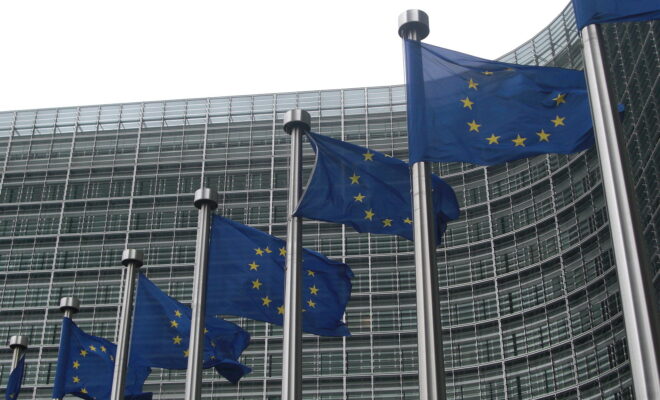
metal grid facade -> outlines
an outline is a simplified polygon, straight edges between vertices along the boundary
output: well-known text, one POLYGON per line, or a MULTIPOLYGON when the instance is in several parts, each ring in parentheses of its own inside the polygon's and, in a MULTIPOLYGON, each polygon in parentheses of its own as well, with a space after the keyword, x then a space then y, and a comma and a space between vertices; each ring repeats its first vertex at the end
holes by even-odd
MULTIPOLYGON (((127 246, 145 251, 145 273, 171 296, 190 302, 197 211, 192 204, 192 193, 203 184, 220 191, 219 213, 284 238, 285 234, 289 139, 281 128, 282 113, 297 106, 311 112, 313 130, 406 159, 407 151, 404 87, 384 87, 35 110, 0 113, 0 338, 18 334, 30 336, 26 378, 21 398, 49 399, 54 373, 61 315, 57 308, 60 296, 77 295, 83 307, 74 319, 87 332, 113 340, 117 330, 122 276, 121 251, 127 246)), ((597 155, 594 149, 573 156, 547 155, 487 168, 458 163, 435 165, 435 169, 456 189, 463 216, 449 226, 438 260, 449 399, 507 398, 511 399, 632 398, 632 390, 622 314, 597 155)), ((304 245, 349 263, 355 273, 353 294, 346 316, 352 338, 326 338, 304 335, 304 399, 418 399, 414 265, 411 242, 392 236, 359 234, 338 225, 305 221, 304 245)), ((630 106, 626 126, 631 148, 639 154, 634 168, 657 271, 658 183, 658 23, 644 23, 606 28, 620 97, 630 106)), ((204 393, 206 398, 279 399, 283 347, 280 327, 234 317, 254 337, 242 360, 254 370, 235 387, 205 370, 204 393)), ((511 62, 581 68, 581 49, 570 7, 536 37, 501 59, 511 62)), ((179 399, 183 396, 185 371, 154 370, 145 388, 161 399, 179 399)), ((9 349, 1 350, 0 383, 3 388, 9 375, 9 349)), ((304 154, 305 177, 313 165, 313 154, 307 145, 304 154)))

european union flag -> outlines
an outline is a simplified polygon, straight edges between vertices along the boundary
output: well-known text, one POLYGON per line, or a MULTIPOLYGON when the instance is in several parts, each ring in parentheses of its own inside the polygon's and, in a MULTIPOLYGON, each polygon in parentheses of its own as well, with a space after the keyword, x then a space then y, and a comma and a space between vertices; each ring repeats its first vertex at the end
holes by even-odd
MULTIPOLYGON (((58 357, 56 374, 52 398, 62 398, 68 393, 87 400, 101 400, 110 399, 116 349, 116 345, 102 338, 93 336, 84 332, 69 318, 63 318, 62 325, 62 334, 58 357)), ((125 399, 147 400, 152 398, 152 393, 141 393, 143 384, 151 371, 148 367, 129 365, 126 376, 125 399)))
POLYGON ((652 20, 660 18, 660 2, 657 0, 572 0, 576 18, 576 22, 579 30, 588 25, 612 22, 622 22, 645 21, 652 20))
POLYGON ((5 398, 6 396, 6 400, 14 400, 18 399, 20 392, 23 379, 25 364, 25 355, 22 355, 19 360, 16 367, 11 372, 7 384, 5 398))
MULTIPOLYGON (((134 325, 131 340, 131 355, 130 362, 144 362, 147 366, 169 369, 186 369, 188 361, 189 341, 192 311, 189 307, 168 296, 144 275, 139 274, 135 310, 134 325)), ((234 324, 215 317, 207 317, 205 327, 204 350, 203 362, 204 368, 214 367, 220 374, 233 383, 237 383, 243 375, 249 373, 251 369, 237 361, 243 350, 249 345, 250 337, 246 331, 234 324)))
MULTIPOLYGON (((413 230, 410 170, 408 164, 400 160, 366 148, 314 133, 307 133, 310 141, 316 152, 316 162, 311 179, 294 215, 319 220, 345 224, 351 226, 357 231, 384 234, 396 234, 413 241, 413 230)), ((446 227, 447 221, 458 218, 460 213, 459 206, 453 189, 436 175, 432 177, 433 191, 433 206, 436 217, 436 236, 438 245, 446 227)))
MULTIPOLYGON (((282 240, 255 229, 216 215, 213 215, 209 249, 207 311, 210 315, 216 314, 240 316, 281 325, 283 324, 284 304, 284 279, 286 243, 282 240)), ((352 272, 346 264, 331 260, 318 253, 303 249, 303 331, 323 336, 346 336, 350 335, 345 323, 341 321, 350 296, 352 272)))
POLYGON ((427 161, 447 162, 456 161, 487 165, 492 165, 545 153, 573 153, 590 148, 594 142, 585 78, 582 71, 557 68, 516 65, 487 60, 415 41, 405 40, 406 57, 408 120, 410 162, 427 161))

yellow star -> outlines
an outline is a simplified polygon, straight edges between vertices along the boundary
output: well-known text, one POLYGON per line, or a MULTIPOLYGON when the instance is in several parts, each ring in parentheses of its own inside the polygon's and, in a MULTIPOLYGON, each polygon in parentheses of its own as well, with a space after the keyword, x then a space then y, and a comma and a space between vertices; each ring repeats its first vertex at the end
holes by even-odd
POLYGON ((210 358, 210 360, 215 360, 216 358, 216 356, 212 355, 210 358))
POLYGON ((467 97, 464 99, 459 100, 463 103, 463 107, 466 108, 470 108, 468 109, 472 110, 472 106, 474 103, 468 98, 470 97, 467 97))
POLYGON ((103 346, 99 347, 101 348, 101 351, 105 353, 106 351, 107 353, 107 349, 103 346))
POLYGON ((284 247, 280 248, 279 249, 279 255, 282 256, 286 256, 287 252, 286 248, 284 247))
POLYGON ((491 75, 493 75, 493 72, 489 71, 483 71, 482 74, 490 76, 491 75))
POLYGON ((262 283, 257 279, 254 281, 252 281, 252 288, 255 289, 259 290, 262 285, 262 283))
POLYGON ((255 249, 256 255, 263 256, 264 252, 265 251, 260 248, 256 248, 258 249, 255 249))
POLYGON ((96 351, 96 347, 92 345, 90 345, 89 348, 91 351, 96 351))
POLYGON ((189 357, 189 350, 185 350, 183 351, 184 357, 189 357))
POLYGON ((212 347, 216 347, 217 345, 215 341, 211 341, 211 345, 212 347))
POLYGON ((178 310, 174 310, 176 311, 174 312, 176 317, 180 317, 178 318, 182 317, 182 313, 178 310))
POLYGON ((373 158, 374 154, 369 151, 366 151, 368 152, 363 154, 364 160, 365 161, 373 161, 373 158))
POLYGON ((360 193, 359 192, 357 196, 354 196, 355 201, 359 202, 363 202, 363 199, 367 197, 365 196, 360 193))
POLYGON ((375 213, 370 209, 365 211, 365 215, 364 219, 368 219, 368 220, 372 221, 373 216, 375 216, 375 213))
POLYGON ((360 176, 357 176, 354 172, 353 176, 349 177, 350 181, 351 179, 351 184, 359 184, 359 180, 360 176))
POLYGON ((272 301, 268 296, 265 297, 261 298, 263 307, 264 306, 267 306, 267 308, 272 301))
POLYGON ((543 128, 541 131, 536 133, 539 137, 539 141, 541 142, 546 141, 544 142, 549 142, 549 138, 551 135, 551 134, 544 132, 543 128))
POLYGON ((311 270, 307 270, 308 276, 314 277, 315 276, 315 272, 311 270))
POLYGON ((566 94, 559 93, 556 97, 551 100, 553 100, 555 101, 557 106, 563 103, 567 103, 566 102, 565 98, 566 94))
POLYGON ((81 393, 88 394, 88 392, 86 388, 82 388, 81 391, 81 393))
POLYGON ((204 334, 207 334, 209 332, 207 328, 204 328, 204 334))
POLYGON ((177 328, 179 324, 178 323, 177 321, 172 320, 171 322, 170 320, 171 327, 177 328))
POLYGON ((408 218, 406 218, 402 221, 407 224, 412 224, 413 220, 412 222, 412 219, 408 218))
POLYGON ((470 132, 474 131, 479 132, 479 128, 481 125, 475 122, 477 121, 474 120, 471 122, 466 123, 468 124, 470 128, 469 131, 470 132))
POLYGON ((80 382, 80 378, 78 376, 74 376, 73 378, 73 382, 75 383, 79 383, 80 382))
POLYGON ((307 301, 307 304, 312 308, 314 308, 316 305, 315 301, 314 303, 311 299, 307 301))
POLYGON ((73 362, 73 367, 74 369, 78 369, 80 366, 80 364, 77 360, 73 362))
POLYGON ((278 307, 277 308, 278 314, 282 315, 283 314, 284 314, 285 309, 283 305, 278 307))
POLYGON ((520 137, 520 135, 517 135, 517 138, 512 140, 515 144, 515 147, 520 147, 518 146, 525 147, 524 141, 528 139, 520 137))
POLYGON ((479 84, 475 82, 471 79, 470 80, 468 83, 468 88, 471 88, 477 90, 479 89, 477 87, 479 84))
POLYGON ((392 220, 388 218, 387 218, 383 220, 382 219, 383 226, 386 227, 391 227, 392 225, 392 220))
POLYGON ((309 287, 310 293, 314 295, 317 295, 319 290, 314 284, 312 287, 309 287))
POLYGON ((269 247, 265 247, 264 250, 265 252, 270 254, 271 252, 272 254, 272 250, 269 249, 269 247))
POLYGON ((485 139, 488 140, 488 144, 499 144, 499 141, 498 141, 501 137, 502 136, 497 136, 493 134, 489 137, 485 139))
POLYGON ((253 270, 257 271, 259 267, 260 266, 253 261, 252 263, 248 264, 250 268, 249 271, 253 270))
POLYGON ((182 339, 181 337, 177 335, 177 336, 172 339, 174 344, 178 344, 177 345, 182 343, 182 339))
POLYGON ((83 357, 87 357, 85 356, 89 353, 87 351, 83 349, 83 350, 80 351, 80 355, 82 355, 83 357))
POLYGON ((565 126, 564 122, 565 118, 566 117, 559 117, 558 114, 554 120, 551 120, 551 122, 553 122, 555 127, 561 126, 565 126))

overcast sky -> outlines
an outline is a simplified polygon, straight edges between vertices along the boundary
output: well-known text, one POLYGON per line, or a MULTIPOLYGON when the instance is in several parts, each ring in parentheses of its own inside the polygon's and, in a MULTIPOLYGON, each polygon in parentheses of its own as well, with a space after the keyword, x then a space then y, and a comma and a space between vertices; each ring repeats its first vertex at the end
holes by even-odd
POLYGON ((397 32, 397 16, 406 9, 420 8, 429 14, 431 33, 425 42, 486 58, 495 58, 513 49, 543 29, 567 6, 569 0, 419 0, 415 1, 307 0, 256 1, 252 0, 181 1, 121 0, 0 0, 0 110, 10 110, 109 103, 386 85, 403 83, 402 48, 397 32))

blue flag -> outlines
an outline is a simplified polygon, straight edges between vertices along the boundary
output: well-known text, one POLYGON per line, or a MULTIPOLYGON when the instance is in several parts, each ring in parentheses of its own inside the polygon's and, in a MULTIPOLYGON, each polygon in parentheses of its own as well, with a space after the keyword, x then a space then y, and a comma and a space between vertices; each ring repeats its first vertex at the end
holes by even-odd
MULTIPOLYGON (((411 182, 409 165, 402 161, 366 148, 314 133, 307 134, 316 152, 316 162, 311 179, 294 215, 313 219, 350 225, 357 231, 384 234, 396 234, 413 241, 413 220, 411 198, 411 182)), ((447 221, 458 218, 460 213, 458 203, 453 189, 436 175, 432 177, 433 191, 433 206, 436 217, 436 236, 438 245, 446 227, 447 221)))
MULTIPOLYGON (((133 332, 131 339, 131 362, 144 362, 146 366, 170 369, 187 369, 189 342, 192 310, 166 294, 147 278, 139 273, 133 332)), ((205 327, 204 350, 204 368, 214 367, 220 374, 233 383, 237 383, 243 375, 248 373, 252 370, 237 361, 243 350, 249 345, 250 337, 246 331, 234 324, 218 318, 207 317, 205 327)))
POLYGON ((11 372, 7 383, 6 392, 5 396, 6 400, 14 400, 18 399, 20 392, 24 374, 25 364, 25 355, 22 355, 19 360, 16 367, 11 372))
MULTIPOLYGON (((286 243, 282 240, 252 228, 219 216, 214 215, 212 224, 209 250, 207 310, 208 315, 230 315, 246 317, 279 325, 283 325, 284 303, 284 274, 286 250, 286 243)), ((346 336, 350 335, 345 323, 341 321, 350 296, 352 272, 346 264, 331 260, 318 253, 304 249, 303 254, 302 288, 303 312, 303 331, 324 336, 346 336)))
POLYGON ((525 66, 491 61, 414 41, 405 40, 410 163, 425 161, 448 162, 457 161, 485 165, 492 165, 545 153, 572 153, 588 149, 594 142, 585 78, 582 71, 547 67, 525 66))
MULTIPOLYGON (((69 318, 63 318, 61 338, 52 398, 63 398, 67 393, 88 400, 110 400, 116 350, 116 345, 103 338, 93 336, 84 332, 69 318)), ((126 377, 126 385, 125 389, 126 399, 147 400, 152 398, 152 393, 142 393, 142 387, 150 372, 148 367, 135 366, 129 365, 126 377)))
POLYGON ((572 0, 576 18, 576 22, 579 30, 588 25, 612 22, 623 22, 646 21, 660 19, 660 1, 656 0, 572 0))

